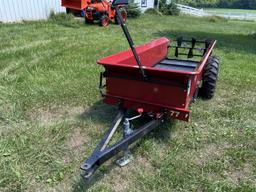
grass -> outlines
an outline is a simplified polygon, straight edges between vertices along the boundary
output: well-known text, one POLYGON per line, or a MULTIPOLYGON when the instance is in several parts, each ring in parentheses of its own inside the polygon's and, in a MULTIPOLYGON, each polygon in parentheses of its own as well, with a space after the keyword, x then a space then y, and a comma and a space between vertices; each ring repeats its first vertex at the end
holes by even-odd
POLYGON ((221 13, 230 13, 228 12, 237 13, 256 13, 256 10, 252 10, 240 9, 234 9, 218 8, 204 8, 204 10, 207 10, 205 11, 216 13, 214 12, 221 13))
POLYGON ((236 19, 247 20, 255 21, 256 19, 256 10, 252 10, 238 9, 233 9, 215 8, 208 8, 204 10, 209 13, 220 17, 224 17, 236 19))
POLYGON ((190 123, 175 121, 170 121, 136 144, 132 151, 135 158, 133 162, 121 169, 115 166, 112 160, 105 165, 95 176, 91 184, 84 185, 81 181, 79 175, 79 166, 90 154, 113 118, 116 108, 104 105, 100 100, 98 88, 99 72, 104 70, 95 63, 98 58, 129 48, 119 27, 115 25, 104 28, 86 25, 72 19, 43 21, 14 24, 0 24, 0 137, 0 191, 163 191, 256 191, 256 107, 256 55, 255 22, 216 20, 212 22, 211 18, 176 17, 157 17, 148 15, 136 20, 129 20, 128 25, 135 42, 141 44, 152 39, 163 36, 171 38, 181 35, 186 37, 213 38, 219 41, 214 53, 221 58, 221 69, 217 92, 214 100, 206 101, 199 100, 191 106, 193 111, 190 123))

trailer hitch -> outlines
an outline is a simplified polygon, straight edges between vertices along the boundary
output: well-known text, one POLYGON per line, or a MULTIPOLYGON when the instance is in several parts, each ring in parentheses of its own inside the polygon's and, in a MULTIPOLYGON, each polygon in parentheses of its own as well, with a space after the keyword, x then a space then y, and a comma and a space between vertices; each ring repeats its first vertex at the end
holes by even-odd
POLYGON ((132 118, 125 118, 123 125, 123 138, 114 144, 108 147, 108 145, 115 132, 116 132, 119 125, 123 119, 125 115, 126 111, 125 109, 120 109, 113 122, 111 127, 106 131, 103 137, 95 149, 92 154, 81 166, 82 173, 81 175, 84 180, 89 180, 97 169, 105 162, 117 154, 122 151, 124 152, 124 156, 117 161, 118 165, 123 166, 130 162, 132 158, 128 148, 134 142, 148 134, 151 131, 162 123, 164 119, 164 115, 163 114, 156 117, 150 117, 149 121, 137 129, 133 130, 129 122, 140 117, 141 117, 142 113, 132 118))

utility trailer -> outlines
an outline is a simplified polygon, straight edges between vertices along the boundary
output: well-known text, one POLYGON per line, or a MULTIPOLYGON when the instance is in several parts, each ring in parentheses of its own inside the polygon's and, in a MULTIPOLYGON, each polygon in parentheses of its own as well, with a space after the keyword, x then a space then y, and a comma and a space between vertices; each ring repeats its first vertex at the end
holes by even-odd
POLYGON ((126 25, 122 22, 121 15, 118 9, 118 0, 112 3, 114 3, 120 23, 131 49, 100 59, 96 62, 104 67, 105 71, 100 74, 100 91, 103 97, 103 101, 107 104, 118 106, 119 110, 110 128, 108 129, 91 156, 80 166, 83 171, 82 175, 84 179, 89 179, 101 164, 120 152, 123 151, 124 155, 116 162, 122 167, 131 161, 132 157, 129 151, 129 145, 141 138, 165 121, 166 117, 185 121, 189 121, 189 116, 190 112, 189 105, 200 95, 207 99, 213 98, 217 80, 219 68, 219 59, 212 55, 216 40, 211 40, 199 41, 194 38, 190 40, 185 40, 180 36, 175 43, 164 37, 152 41, 141 46, 135 47, 126 25), (122 121, 123 127, 123 137, 115 144, 108 146, 111 139, 122 121), (132 125, 133 120, 138 119, 146 116, 147 122, 140 127, 136 128, 132 125), (137 112, 136 116, 129 117, 128 109, 137 112), (186 55, 188 59, 181 59, 180 56, 186 55), (174 52, 173 57, 170 57, 170 52, 174 52), (200 52, 195 55, 194 52, 200 52), (194 57, 200 58, 194 60, 194 57), (183 50, 187 50, 186 54, 183 50))

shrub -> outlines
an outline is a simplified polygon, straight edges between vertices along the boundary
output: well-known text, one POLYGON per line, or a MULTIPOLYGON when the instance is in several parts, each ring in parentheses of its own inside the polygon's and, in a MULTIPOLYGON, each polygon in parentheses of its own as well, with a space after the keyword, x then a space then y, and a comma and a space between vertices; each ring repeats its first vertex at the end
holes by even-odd
POLYGON ((211 17, 206 17, 206 19, 210 22, 214 22, 212 23, 219 22, 226 22, 229 20, 224 17, 218 16, 209 16, 211 17))
POLYGON ((256 32, 253 32, 249 34, 249 36, 256 40, 256 32))
POLYGON ((147 14, 158 15, 162 15, 162 13, 156 9, 152 8, 147 8, 149 9, 146 9, 144 13, 147 14))
POLYGON ((53 11, 51 11, 49 16, 49 20, 56 21, 67 21, 67 20, 69 21, 74 19, 74 16, 72 14, 60 13, 57 14, 53 11))
POLYGON ((67 27, 77 28, 78 27, 80 23, 79 21, 74 19, 74 15, 72 14, 61 13, 55 14, 52 10, 51 12, 48 19, 49 21, 54 22, 56 23, 64 26, 67 27))
POLYGON ((127 17, 131 18, 135 18, 140 16, 141 14, 141 10, 138 5, 139 4, 133 3, 129 3, 127 7, 127 17))
POLYGON ((166 0, 160 0, 159 7, 160 12, 161 12, 165 15, 178 15, 180 14, 180 10, 177 8, 176 4, 172 1, 173 2, 168 4, 167 5, 166 0))

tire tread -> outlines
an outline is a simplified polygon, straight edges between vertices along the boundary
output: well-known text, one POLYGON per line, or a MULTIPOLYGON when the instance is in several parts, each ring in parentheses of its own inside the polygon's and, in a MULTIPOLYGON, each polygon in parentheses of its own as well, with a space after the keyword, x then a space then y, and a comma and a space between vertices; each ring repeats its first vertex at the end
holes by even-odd
POLYGON ((206 99, 210 99, 214 97, 214 92, 215 94, 217 79, 218 81, 219 65, 220 61, 218 57, 214 56, 210 56, 206 64, 206 66, 203 73, 202 82, 203 80, 202 86, 199 93, 202 98, 206 99))

